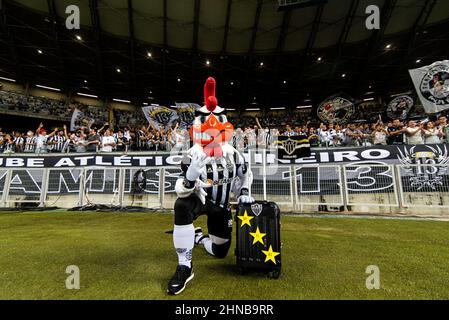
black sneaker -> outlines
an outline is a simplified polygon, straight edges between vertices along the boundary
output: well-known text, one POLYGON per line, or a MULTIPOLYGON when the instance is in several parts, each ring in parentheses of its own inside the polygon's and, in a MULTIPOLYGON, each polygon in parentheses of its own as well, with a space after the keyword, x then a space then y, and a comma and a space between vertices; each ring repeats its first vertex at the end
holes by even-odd
POLYGON ((178 265, 178 266, 174 275, 170 281, 169 282, 168 286, 167 293, 173 295, 177 295, 181 293, 185 288, 187 283, 194 278, 193 267, 193 265, 191 269, 186 266, 182 265, 178 265))

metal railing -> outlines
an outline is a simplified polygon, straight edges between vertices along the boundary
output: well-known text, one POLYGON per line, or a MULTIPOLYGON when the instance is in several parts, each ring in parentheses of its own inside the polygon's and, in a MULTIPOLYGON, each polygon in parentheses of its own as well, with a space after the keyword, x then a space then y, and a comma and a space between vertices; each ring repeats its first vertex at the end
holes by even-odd
POLYGON ((347 206, 354 206, 395 207, 399 207, 399 202, 396 179, 393 165, 347 165, 343 167, 343 184, 345 187, 345 197, 347 206))
POLYGON ((402 206, 412 208, 420 208, 421 210, 424 208, 449 208, 449 165, 425 164, 412 164, 414 165, 398 166, 397 171, 397 175, 399 182, 399 199, 402 206))
MULTIPOLYGON (((254 176, 250 192, 255 199, 277 202, 284 212, 328 212, 343 211, 357 213, 373 213, 415 215, 435 215, 449 217, 449 166, 432 164, 420 165, 359 164, 337 165, 270 165, 264 163, 250 166, 254 176)), ((125 167, 35 168, 0 169, 0 207, 19 208, 24 206, 55 207, 68 208, 92 205, 118 206, 122 207, 133 206, 151 208, 172 209, 176 199, 175 184, 181 172, 179 165, 166 167, 125 167)))

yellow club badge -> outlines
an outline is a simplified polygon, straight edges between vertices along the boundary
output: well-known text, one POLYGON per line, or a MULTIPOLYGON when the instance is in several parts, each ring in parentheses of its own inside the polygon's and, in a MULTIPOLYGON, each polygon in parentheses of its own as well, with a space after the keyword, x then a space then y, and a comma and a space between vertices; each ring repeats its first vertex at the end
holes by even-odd
POLYGON ((251 216, 248 216, 246 209, 243 216, 238 216, 238 218, 242 221, 241 223, 241 227, 242 227, 246 224, 251 227, 250 219, 251 220, 255 217, 251 216))
POLYGON ((265 263, 269 261, 270 259, 275 265, 276 263, 275 257, 279 255, 281 253, 279 252, 274 252, 271 245, 270 246, 268 251, 262 250, 262 251, 266 256, 265 263))
POLYGON ((253 241, 253 245, 259 242, 264 245, 263 239, 266 235, 266 233, 261 233, 258 227, 257 226, 256 232, 250 232, 250 235, 254 237, 253 241))

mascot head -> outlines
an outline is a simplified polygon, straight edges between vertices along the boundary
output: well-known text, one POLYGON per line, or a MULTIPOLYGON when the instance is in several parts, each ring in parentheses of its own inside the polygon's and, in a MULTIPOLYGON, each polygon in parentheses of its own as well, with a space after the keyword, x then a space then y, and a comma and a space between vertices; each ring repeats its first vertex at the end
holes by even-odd
POLYGON ((204 88, 204 106, 197 111, 193 125, 190 130, 190 134, 193 142, 202 146, 206 155, 212 157, 219 157, 223 155, 222 147, 225 143, 229 142, 233 135, 234 128, 232 124, 228 122, 226 117, 224 114, 225 110, 218 106, 218 102, 215 95, 216 87, 216 82, 214 78, 209 77, 206 82, 204 88))

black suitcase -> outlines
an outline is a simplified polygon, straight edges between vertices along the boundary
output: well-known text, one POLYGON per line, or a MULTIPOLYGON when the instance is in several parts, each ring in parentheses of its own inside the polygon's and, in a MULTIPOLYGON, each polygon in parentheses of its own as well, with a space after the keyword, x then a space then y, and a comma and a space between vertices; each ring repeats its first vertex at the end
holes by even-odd
POLYGON ((235 252, 238 270, 243 274, 250 269, 267 272, 270 277, 277 279, 281 273, 281 248, 280 225, 280 210, 275 202, 257 201, 255 204, 239 205, 235 216, 236 234, 236 247, 235 252))

